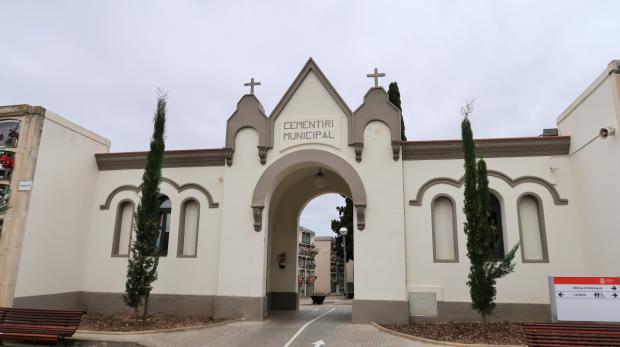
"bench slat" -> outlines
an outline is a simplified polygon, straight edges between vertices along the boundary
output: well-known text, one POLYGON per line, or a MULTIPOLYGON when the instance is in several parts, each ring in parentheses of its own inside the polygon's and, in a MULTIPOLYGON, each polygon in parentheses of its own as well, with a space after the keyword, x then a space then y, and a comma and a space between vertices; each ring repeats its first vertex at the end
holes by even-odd
POLYGON ((620 324, 606 323, 592 323, 569 322, 565 323, 523 323, 523 329, 528 346, 547 347, 578 346, 588 347, 593 346, 620 347, 620 324))
POLYGON ((61 338, 70 337, 76 332, 82 317, 85 312, 73 310, 51 310, 4 308, 0 308, 0 341, 7 340, 19 340, 49 342, 58 342, 61 338))

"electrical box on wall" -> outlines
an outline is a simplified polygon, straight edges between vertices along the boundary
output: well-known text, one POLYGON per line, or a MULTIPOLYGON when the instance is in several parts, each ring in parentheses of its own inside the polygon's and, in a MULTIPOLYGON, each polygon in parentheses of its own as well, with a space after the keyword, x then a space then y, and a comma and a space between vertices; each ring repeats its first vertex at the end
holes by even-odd
POLYGON ((409 311, 411 316, 431 316, 435 317, 438 316, 438 310, 437 306, 436 293, 426 293, 411 292, 409 295, 409 311))

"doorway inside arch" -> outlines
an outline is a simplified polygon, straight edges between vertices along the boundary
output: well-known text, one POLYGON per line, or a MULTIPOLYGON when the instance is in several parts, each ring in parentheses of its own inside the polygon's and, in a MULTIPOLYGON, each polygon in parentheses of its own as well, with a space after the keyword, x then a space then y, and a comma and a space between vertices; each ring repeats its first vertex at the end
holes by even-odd
POLYGON ((343 300, 345 291, 353 286, 345 287, 347 282, 353 282, 353 268, 351 264, 347 269, 344 259, 343 237, 333 231, 333 227, 340 231, 340 225, 347 230, 347 259, 353 257, 353 207, 348 211, 346 202, 350 193, 348 185, 336 172, 317 165, 312 165, 297 170, 287 175, 274 190, 268 206, 268 220, 266 288, 269 312, 299 310, 301 304, 312 304, 311 296, 325 296, 328 302, 338 296, 343 300), (341 219, 346 220, 346 213, 351 220, 342 224, 341 219), (345 281, 345 273, 349 269, 348 277, 349 281, 345 281))

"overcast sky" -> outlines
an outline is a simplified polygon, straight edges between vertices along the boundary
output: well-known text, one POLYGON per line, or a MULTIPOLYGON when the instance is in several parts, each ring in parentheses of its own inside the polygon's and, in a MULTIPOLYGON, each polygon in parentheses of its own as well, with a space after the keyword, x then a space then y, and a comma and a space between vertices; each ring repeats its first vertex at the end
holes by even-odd
MULTIPOLYGON (((113 151, 145 150, 148 146, 156 87, 169 91, 167 149, 223 147, 225 124, 238 100, 247 90, 242 84, 253 76, 262 83, 255 91, 269 114, 308 58, 313 57, 352 110, 357 107, 372 82, 364 76, 376 66, 388 75, 381 83, 386 86, 391 80, 399 83, 408 139, 451 139, 459 137, 460 107, 467 99, 476 98, 473 126, 476 137, 535 136, 544 128, 555 127, 555 119, 613 59, 620 59, 620 1, 471 1, 318 1, 18 1, 0 1, 0 105, 28 103, 43 106, 111 140, 113 151)), ((334 196, 313 201, 302 215, 302 223, 319 232, 328 227, 336 200, 334 196)))

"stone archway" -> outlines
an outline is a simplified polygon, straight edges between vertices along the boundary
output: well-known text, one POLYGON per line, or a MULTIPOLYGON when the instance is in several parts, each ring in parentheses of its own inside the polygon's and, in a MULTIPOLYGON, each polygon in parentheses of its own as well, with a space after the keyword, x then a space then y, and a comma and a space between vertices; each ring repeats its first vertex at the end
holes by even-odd
POLYGON ((306 149, 293 152, 277 160, 266 169, 259 179, 255 187, 252 197, 252 204, 254 220, 254 227, 256 231, 262 230, 263 224, 263 210, 279 184, 289 175, 300 169, 311 167, 321 167, 337 174, 346 184, 351 198, 356 209, 357 229, 364 230, 365 226, 365 211, 367 204, 365 187, 357 171, 344 159, 332 153, 326 151, 313 149, 306 149))
POLYGON ((364 211, 366 204, 366 193, 360 177, 352 166, 343 159, 331 153, 318 150, 301 150, 292 153, 276 161, 266 170, 257 183, 252 200, 252 207, 260 212, 260 220, 256 219, 257 215, 255 212, 255 224, 260 223, 257 231, 266 231, 267 247, 266 251, 265 288, 269 310, 298 310, 299 298, 297 291, 297 228, 301 212, 308 202, 317 196, 328 193, 337 193, 351 197, 356 208, 357 231, 363 229, 364 211), (324 185, 316 186, 315 181, 320 168, 324 178, 324 185), (283 267, 278 261, 278 257, 284 254, 287 261, 283 267), (263 226, 262 213, 265 221, 263 226))

